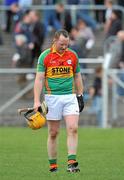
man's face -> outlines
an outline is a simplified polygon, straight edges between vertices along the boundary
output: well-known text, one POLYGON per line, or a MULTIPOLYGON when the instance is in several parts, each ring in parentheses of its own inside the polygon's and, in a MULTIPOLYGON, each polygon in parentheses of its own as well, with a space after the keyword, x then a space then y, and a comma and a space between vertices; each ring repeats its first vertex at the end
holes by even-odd
POLYGON ((38 21, 38 16, 36 15, 35 11, 31 11, 29 14, 29 16, 31 20, 32 23, 34 23, 38 21))
POLYGON ((55 39, 55 43, 54 43, 57 51, 58 53, 63 54, 66 49, 68 48, 69 42, 69 37, 67 37, 67 38, 62 35, 60 35, 59 39, 55 39))

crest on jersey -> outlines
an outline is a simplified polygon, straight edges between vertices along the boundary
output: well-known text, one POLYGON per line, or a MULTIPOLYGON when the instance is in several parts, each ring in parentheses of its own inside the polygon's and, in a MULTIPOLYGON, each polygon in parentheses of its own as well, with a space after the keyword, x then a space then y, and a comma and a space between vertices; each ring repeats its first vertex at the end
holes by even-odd
POLYGON ((70 59, 68 60, 67 61, 68 64, 72 64, 72 60, 70 59))

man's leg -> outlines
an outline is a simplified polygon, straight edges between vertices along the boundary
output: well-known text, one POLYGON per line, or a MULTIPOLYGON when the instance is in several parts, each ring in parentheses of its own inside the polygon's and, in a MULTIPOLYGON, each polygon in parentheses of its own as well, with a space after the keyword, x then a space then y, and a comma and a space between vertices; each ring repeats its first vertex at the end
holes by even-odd
POLYGON ((78 143, 78 124, 79 116, 77 115, 70 115, 63 117, 65 118, 67 133, 67 140, 68 156, 68 171, 71 172, 75 172, 80 171, 78 167, 78 164, 76 160, 76 156, 78 143))
POLYGON ((59 133, 60 123, 60 121, 55 121, 51 120, 53 121, 47 121, 48 125, 48 139, 47 144, 48 156, 50 164, 50 171, 56 171, 57 169, 57 137, 59 133))

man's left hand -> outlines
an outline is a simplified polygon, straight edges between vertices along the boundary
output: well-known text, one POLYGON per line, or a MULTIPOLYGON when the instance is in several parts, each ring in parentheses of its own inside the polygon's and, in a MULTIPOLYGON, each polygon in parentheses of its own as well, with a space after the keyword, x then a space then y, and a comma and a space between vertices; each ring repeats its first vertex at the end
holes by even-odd
POLYGON ((82 112, 84 108, 84 104, 83 95, 78 95, 77 97, 79 108, 79 112, 82 112))

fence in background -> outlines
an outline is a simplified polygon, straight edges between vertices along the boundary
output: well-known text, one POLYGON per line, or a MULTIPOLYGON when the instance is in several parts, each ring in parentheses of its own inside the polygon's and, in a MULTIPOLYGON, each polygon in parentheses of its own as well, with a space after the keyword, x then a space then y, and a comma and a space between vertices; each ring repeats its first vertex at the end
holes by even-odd
MULTIPOLYGON (((103 81, 102 86, 103 92, 102 90, 103 96, 103 105, 102 103, 103 109, 102 126, 104 128, 108 127, 109 126, 108 121, 108 101, 109 101, 108 92, 109 87, 108 86, 108 77, 112 76, 111 77, 121 86, 124 87, 124 82, 122 82, 117 78, 116 74, 121 71, 114 69, 108 69, 109 66, 105 66, 106 62, 108 62, 108 58, 106 59, 105 59, 102 57, 99 58, 89 59, 80 59, 79 62, 82 63, 83 63, 102 64, 103 68, 103 81)), ((15 95, 12 97, 0 107, 0 114, 3 114, 1 113, 15 102, 20 99, 21 95, 22 96, 31 89, 33 88, 33 82, 31 81, 25 88, 20 91, 15 95)), ((13 74, 30 73, 34 73, 35 71, 35 69, 0 69, 0 74, 13 74)), ((112 104, 112 118, 117 118, 117 102, 115 88, 115 83, 113 84, 112 93, 113 97, 112 104)), ((92 74, 94 73, 94 69, 90 68, 92 69, 82 69, 81 72, 83 73, 92 74)), ((124 73, 123 70, 122 72, 124 73)))

